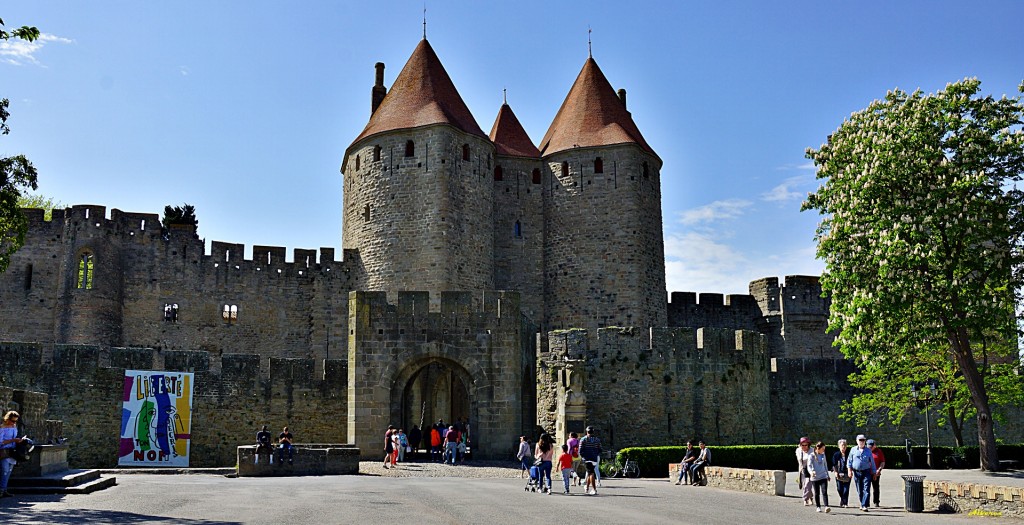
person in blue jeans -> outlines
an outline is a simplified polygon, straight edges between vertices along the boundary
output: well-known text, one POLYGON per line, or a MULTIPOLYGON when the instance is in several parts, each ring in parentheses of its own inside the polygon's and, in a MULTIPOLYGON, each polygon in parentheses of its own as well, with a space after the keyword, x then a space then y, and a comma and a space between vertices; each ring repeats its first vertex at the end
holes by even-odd
POLYGON ((4 416, 2 426, 0 426, 0 470, 0 497, 9 497, 12 495, 7 492, 8 481, 15 465, 16 461, 13 455, 16 445, 26 439, 17 437, 18 431, 17 423, 20 417, 18 413, 14 411, 8 411, 4 416))
POLYGON ((697 457, 697 453, 693 448, 692 442, 688 441, 686 444, 686 451, 679 465, 679 472, 677 482, 674 484, 678 485, 689 481, 689 471, 697 457))
POLYGON ((844 508, 848 506, 849 492, 851 479, 848 475, 848 469, 846 456, 848 451, 847 442, 845 439, 840 439, 837 444, 839 449, 833 454, 832 461, 833 469, 836 475, 836 485, 840 500, 840 507, 844 508))
POLYGON ((849 452, 848 462, 849 476, 853 478, 858 489, 858 493, 860 500, 860 510, 867 513, 870 500, 871 482, 875 474, 876 468, 871 451, 866 445, 866 437, 862 434, 857 436, 857 447, 849 452))
POLYGON ((293 436, 289 431, 287 426, 285 426, 279 436, 278 460, 278 464, 280 467, 283 463, 285 455, 287 454, 288 463, 293 464, 294 450, 292 441, 293 436))

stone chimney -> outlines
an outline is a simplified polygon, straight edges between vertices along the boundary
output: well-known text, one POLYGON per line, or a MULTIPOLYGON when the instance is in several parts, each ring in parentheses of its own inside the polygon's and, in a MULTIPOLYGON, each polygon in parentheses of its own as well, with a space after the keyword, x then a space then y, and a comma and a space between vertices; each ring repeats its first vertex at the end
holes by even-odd
POLYGON ((386 88, 384 86, 384 71, 385 65, 381 62, 377 62, 375 65, 376 74, 375 75, 375 84, 372 89, 371 111, 371 115, 374 113, 381 103, 387 92, 386 88))

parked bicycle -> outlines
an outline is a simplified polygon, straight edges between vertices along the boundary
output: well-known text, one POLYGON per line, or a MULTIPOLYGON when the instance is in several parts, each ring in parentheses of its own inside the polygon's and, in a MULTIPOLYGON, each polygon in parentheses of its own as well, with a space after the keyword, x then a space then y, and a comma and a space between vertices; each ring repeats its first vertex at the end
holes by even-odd
POLYGON ((627 458, 623 461, 620 461, 618 454, 614 454, 614 459, 609 465, 606 476, 610 478, 622 477, 627 478, 640 478, 640 468, 638 462, 627 458))

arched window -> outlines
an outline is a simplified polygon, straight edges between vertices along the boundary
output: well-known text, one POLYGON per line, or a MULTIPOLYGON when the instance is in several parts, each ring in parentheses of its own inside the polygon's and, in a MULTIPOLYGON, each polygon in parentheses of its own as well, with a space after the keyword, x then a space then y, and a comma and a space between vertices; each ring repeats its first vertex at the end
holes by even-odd
POLYGON ((373 160, 376 161, 380 161, 381 159, 381 147, 379 146, 375 146, 373 150, 373 160))
POLYGON ((469 161, 470 159, 470 148, 468 144, 463 144, 462 149, 462 160, 465 161, 469 161))
POLYGON ((535 184, 540 184, 541 182, 541 173, 539 169, 535 168, 532 172, 532 183, 535 184))
POLYGON ((644 178, 648 178, 649 176, 649 166, 648 162, 644 161, 642 164, 642 174, 644 178))
POLYGON ((494 180, 497 181, 502 181, 503 179, 503 171, 501 166, 500 165, 496 165, 494 169, 494 180))
POLYGON ((522 229, 521 222, 517 220, 514 225, 514 237, 517 238, 522 238, 522 229))
POLYGON ((81 289, 93 289, 94 259, 92 252, 84 252, 79 256, 76 284, 76 288, 81 289))
POLYGON ((594 173, 603 173, 603 161, 601 157, 597 157, 594 161, 594 173))
POLYGON ((356 155, 355 160, 355 169, 358 171, 360 168, 360 156, 358 155, 356 155))
POLYGON ((563 162, 561 168, 561 172, 563 177, 568 177, 569 175, 569 163, 567 162, 563 162))
POLYGON ((405 147, 405 157, 413 157, 415 154, 415 146, 413 140, 407 140, 405 147))

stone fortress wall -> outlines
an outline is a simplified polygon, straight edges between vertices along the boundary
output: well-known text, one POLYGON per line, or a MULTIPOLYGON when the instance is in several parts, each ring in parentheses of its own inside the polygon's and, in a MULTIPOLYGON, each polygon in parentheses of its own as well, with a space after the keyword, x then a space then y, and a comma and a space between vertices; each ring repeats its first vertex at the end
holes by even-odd
POLYGON ((5 386, 49 393, 50 419, 62 419, 64 436, 69 439, 69 464, 74 467, 111 468, 116 466, 121 420, 121 405, 125 369, 182 371, 195 373, 192 421, 191 466, 226 466, 234 464, 236 445, 255 443, 255 432, 265 423, 276 433, 285 425, 290 426, 298 442, 343 442, 346 434, 348 373, 346 359, 329 359, 316 366, 311 358, 267 358, 252 354, 228 354, 213 356, 204 351, 178 351, 84 345, 45 345, 37 343, 0 343, 0 378, 5 386), (43 360, 44 353, 52 354, 52 360, 43 360))
POLYGON ((346 251, 345 261, 335 261, 333 249, 310 250, 294 249, 292 262, 287 262, 285 247, 253 246, 251 259, 244 259, 245 245, 212 241, 208 256, 203 242, 190 230, 162 230, 157 214, 127 213, 114 209, 108 220, 103 206, 81 205, 54 211, 52 221, 43 221, 43 210, 27 210, 30 226, 25 246, 14 255, 11 266, 0 278, 0 340, 31 341, 50 344, 90 344, 155 348, 159 350, 202 350, 214 355, 257 352, 267 357, 301 357, 319 360, 343 356, 347 348, 347 301, 340 300, 364 278, 357 251, 346 251), (81 286, 78 268, 83 256, 91 254, 94 268, 89 286, 81 286), (164 306, 178 305, 175 321, 165 320, 164 306), (234 314, 225 316, 225 307, 235 307, 234 314))

